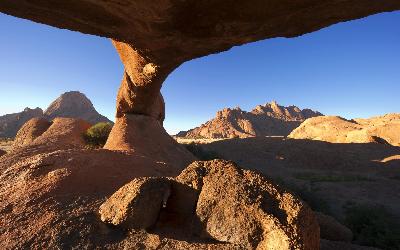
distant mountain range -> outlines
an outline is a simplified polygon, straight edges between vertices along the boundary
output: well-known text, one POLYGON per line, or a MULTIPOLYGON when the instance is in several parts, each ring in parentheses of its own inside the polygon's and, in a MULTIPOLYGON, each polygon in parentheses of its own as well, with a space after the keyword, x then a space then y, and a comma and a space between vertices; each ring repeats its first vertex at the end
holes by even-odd
POLYGON ((21 127, 29 120, 35 117, 42 117, 51 121, 52 120, 57 117, 79 118, 93 124, 100 122, 111 122, 109 119, 97 112, 92 103, 83 93, 76 91, 71 91, 63 94, 50 104, 48 108, 43 113, 43 110, 39 108, 34 109, 26 108, 21 112, 12 114, 7 114, 3 116, 0 116, 0 138, 13 138, 21 127))
POLYGON ((182 131, 177 134, 176 137, 197 138, 231 138, 238 137, 242 138, 258 136, 287 136, 304 121, 309 118, 323 115, 322 113, 307 109, 302 110, 295 106, 287 106, 289 107, 280 106, 277 102, 273 101, 264 105, 258 105, 251 112, 244 111, 237 107, 233 109, 227 108, 217 112, 216 117, 196 128, 186 131, 182 131))

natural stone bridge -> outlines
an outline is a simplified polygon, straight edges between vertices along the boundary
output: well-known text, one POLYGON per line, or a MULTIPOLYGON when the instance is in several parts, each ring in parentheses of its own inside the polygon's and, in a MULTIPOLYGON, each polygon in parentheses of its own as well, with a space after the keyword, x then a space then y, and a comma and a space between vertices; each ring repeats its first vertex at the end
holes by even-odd
MULTIPOLYGON (((381 12, 400 9, 400 0, 224 0, 0 0, 0 11, 5 13, 58 27, 111 38, 125 66, 125 71, 117 99, 117 121, 105 147, 112 150, 88 150, 83 148, 82 132, 89 126, 85 121, 59 117, 50 124, 32 120, 22 130, 29 143, 5 155, 0 158, 0 249, 98 249, 295 249, 314 250, 320 248, 320 229, 325 225, 318 222, 311 208, 297 197, 256 172, 241 169, 233 163, 221 160, 194 163, 181 172, 194 158, 171 138, 162 127, 165 113, 160 89, 165 77, 183 62, 250 42, 275 37, 291 37, 314 31, 338 22, 354 19, 381 12)), ((339 243, 335 249, 346 249, 339 243)))
MULTIPOLYGON (((232 47, 259 40, 277 37, 295 37, 340 22, 364 17, 372 14, 400 9, 400 0, 299 0, 295 1, 269 0, 255 0, 243 1, 227 0, 223 1, 213 0, 209 1, 189 0, 74 0, 70 1, 48 0, 0 0, 0 11, 4 13, 57 27, 110 38, 118 52, 125 67, 125 71, 117 99, 116 124, 126 124, 130 118, 124 117, 125 121, 121 121, 125 114, 145 115, 163 123, 165 115, 164 103, 160 90, 163 82, 172 71, 184 62, 202 56, 227 50, 232 47)), ((113 131, 106 148, 117 149, 136 146, 130 140, 129 132, 122 131, 113 131)))

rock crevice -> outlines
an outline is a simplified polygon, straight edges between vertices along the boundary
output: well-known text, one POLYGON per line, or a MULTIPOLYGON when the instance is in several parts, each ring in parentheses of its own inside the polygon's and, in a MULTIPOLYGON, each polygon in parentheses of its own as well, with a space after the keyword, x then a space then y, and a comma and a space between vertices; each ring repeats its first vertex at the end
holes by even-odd
POLYGON ((282 189, 260 174, 247 170, 241 169, 231 162, 219 160, 204 162, 195 162, 188 166, 176 179, 154 178, 136 179, 122 187, 101 205, 99 212, 104 222, 118 226, 139 229, 153 227, 155 231, 162 231, 166 227, 172 230, 183 227, 187 236, 192 238, 196 236, 204 239, 215 240, 224 244, 231 244, 237 246, 241 249, 299 249, 312 250, 319 249, 319 227, 316 218, 310 208, 296 197, 282 189), (164 198, 168 198, 164 208, 164 198))

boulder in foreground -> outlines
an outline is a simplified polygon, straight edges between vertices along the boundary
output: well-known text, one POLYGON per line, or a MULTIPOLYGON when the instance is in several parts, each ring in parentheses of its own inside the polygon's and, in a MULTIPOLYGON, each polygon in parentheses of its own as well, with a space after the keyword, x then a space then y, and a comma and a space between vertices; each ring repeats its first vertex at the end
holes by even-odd
POLYGON ((192 164, 182 172, 178 179, 200 191, 196 207, 196 215, 202 226, 202 235, 208 235, 217 240, 241 245, 247 249, 319 249, 319 226, 313 213, 309 207, 292 194, 283 190, 265 177, 253 171, 241 169, 231 162, 219 160, 204 162, 196 162, 192 164))
POLYGON ((106 202, 102 204, 99 211, 102 221, 111 224, 128 228, 149 228, 155 224, 159 213, 162 207, 169 195, 170 189, 170 183, 166 178, 146 177, 135 179, 121 188, 109 198, 106 202))
POLYGON ((193 235, 238 247, 240 249, 301 249, 312 250, 319 249, 319 227, 315 215, 308 206, 295 196, 283 190, 265 177, 253 171, 241 169, 231 162, 222 160, 214 160, 205 162, 194 162, 181 173, 175 180, 171 179, 171 185, 170 194, 166 179, 136 179, 123 187, 111 196, 100 208, 102 220, 112 224, 130 228, 141 228, 145 229, 154 224, 159 217, 158 211, 168 218, 170 225, 166 222, 158 224, 158 226, 180 227, 185 229, 193 235), (164 211, 159 211, 166 196, 170 195, 164 211))

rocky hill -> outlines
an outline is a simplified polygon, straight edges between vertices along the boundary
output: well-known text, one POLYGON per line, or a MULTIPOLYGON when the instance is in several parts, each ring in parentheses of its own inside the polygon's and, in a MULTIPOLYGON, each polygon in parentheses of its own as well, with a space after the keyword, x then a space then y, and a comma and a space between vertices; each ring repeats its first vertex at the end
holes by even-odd
POLYGON ((21 127, 28 121, 33 118, 43 118, 52 121, 55 117, 79 118, 94 124, 100 122, 112 122, 108 119, 97 112, 92 103, 84 94, 77 91, 71 91, 63 94, 50 104, 50 105, 43 113, 43 110, 39 108, 34 109, 26 108, 21 112, 12 114, 7 114, 3 116, 0 116, 0 138, 13 138, 21 127))
POLYGON ((7 114, 3 116, 0 116, 0 138, 10 138, 15 136, 18 131, 26 122, 32 118, 36 117, 40 117, 43 116, 43 110, 39 108, 31 109, 27 107, 22 112, 10 114, 7 114))
POLYGON ((283 107, 274 101, 263 105, 258 105, 251 112, 244 111, 239 108, 232 109, 228 108, 218 111, 215 118, 195 128, 188 131, 183 131, 177 134, 177 137, 196 138, 231 138, 238 137, 242 138, 258 136, 286 136, 297 127, 305 120, 309 118, 324 115, 320 113, 309 109, 304 109, 302 110, 295 106, 283 107))
POLYGON ((343 118, 335 116, 316 117, 307 120, 303 123, 289 135, 290 138, 297 139, 306 139, 317 140, 335 143, 381 143, 390 144, 396 146, 400 146, 400 114, 385 114, 387 115, 365 119, 359 119, 347 120, 343 118))
POLYGON ((111 122, 109 119, 102 115, 97 112, 92 103, 84 94, 77 91, 71 91, 63 94, 50 104, 50 106, 45 110, 44 115, 47 119, 52 120, 57 117, 74 118, 79 118, 89 122, 93 124, 100 122, 111 122))

